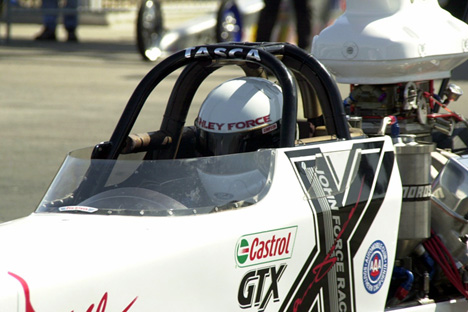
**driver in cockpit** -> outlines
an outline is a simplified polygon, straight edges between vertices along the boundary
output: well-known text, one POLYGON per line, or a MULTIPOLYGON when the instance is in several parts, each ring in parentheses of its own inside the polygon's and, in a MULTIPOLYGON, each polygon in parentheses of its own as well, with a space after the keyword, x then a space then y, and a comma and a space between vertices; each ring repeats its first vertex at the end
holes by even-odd
POLYGON ((195 123, 196 139, 196 151, 203 156, 221 155, 253 151, 263 148, 279 147, 281 119, 283 103, 281 88, 276 84, 266 79, 254 77, 241 77, 224 82, 211 91, 202 104, 195 123))
MULTIPOLYGON (((191 132, 190 141, 195 144, 195 156, 214 156, 241 153, 255 151, 262 149, 279 147, 281 119, 283 106, 283 96, 280 87, 271 81, 262 78, 250 77, 242 77, 226 81, 210 92, 202 104, 195 122, 195 127, 189 127, 185 129, 191 132)), ((197 169, 197 175, 203 187, 203 193, 207 195, 216 207, 230 207, 231 202, 236 207, 250 204, 258 200, 258 194, 264 189, 268 174, 268 168, 257 167, 252 164, 244 164, 226 158, 219 162, 213 160, 213 166, 207 165, 197 169)), ((250 156, 249 160, 254 160, 255 156, 250 156)))

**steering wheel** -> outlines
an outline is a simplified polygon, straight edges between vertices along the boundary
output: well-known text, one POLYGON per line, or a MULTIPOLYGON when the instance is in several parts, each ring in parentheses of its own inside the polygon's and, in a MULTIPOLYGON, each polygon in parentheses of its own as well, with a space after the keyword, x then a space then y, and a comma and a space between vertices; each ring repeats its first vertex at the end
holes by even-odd
POLYGON ((99 193, 83 201, 78 205, 83 206, 87 206, 96 208, 111 209, 119 209, 139 211, 157 211, 179 209, 189 209, 187 207, 178 201, 168 196, 153 190, 143 188, 131 187, 124 187, 109 190, 99 193))

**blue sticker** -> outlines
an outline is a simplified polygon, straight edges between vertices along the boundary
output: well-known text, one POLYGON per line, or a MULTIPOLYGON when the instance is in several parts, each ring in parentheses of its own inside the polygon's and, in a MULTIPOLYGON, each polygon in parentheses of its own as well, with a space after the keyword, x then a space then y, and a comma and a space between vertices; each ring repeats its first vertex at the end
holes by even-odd
POLYGON ((366 289, 369 293, 373 294, 379 291, 384 282, 387 273, 388 265, 388 257, 387 250, 385 245, 381 240, 377 240, 370 246, 367 252, 364 260, 362 276, 363 276, 363 282, 366 289))

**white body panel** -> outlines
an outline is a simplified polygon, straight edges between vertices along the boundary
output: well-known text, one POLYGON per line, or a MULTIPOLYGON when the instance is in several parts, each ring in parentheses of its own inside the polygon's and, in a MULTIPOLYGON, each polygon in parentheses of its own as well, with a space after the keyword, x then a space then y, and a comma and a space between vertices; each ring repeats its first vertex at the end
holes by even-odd
MULTIPOLYGON (((25 218, 0 225, 0 236, 12 238, 2 242, 0 290, 0 307, 13 307, 18 304, 18 311, 109 311, 276 311, 282 307, 299 305, 298 299, 313 298, 313 307, 320 310, 330 304, 322 296, 336 297, 334 310, 347 306, 349 312, 354 304, 361 312, 383 310, 392 273, 382 271, 380 283, 373 294, 364 289, 362 276, 366 268, 365 263, 373 242, 380 241, 387 247, 383 258, 389 271, 393 267, 401 203, 401 185, 397 168, 393 158, 393 147, 389 139, 374 139, 346 141, 278 150, 271 188, 263 200, 252 206, 216 213, 193 216, 161 217, 102 216, 49 213, 37 213, 25 218), (323 198, 309 198, 300 171, 312 160, 321 169, 325 163, 333 174, 334 183, 344 191, 343 195, 326 195, 327 186, 333 179, 320 178, 321 188, 312 180, 314 191, 325 190, 323 198), (284 251, 282 257, 267 254, 242 263, 238 260, 240 240, 257 238, 265 242, 284 237, 289 238, 276 245, 284 251), (390 177, 388 168, 392 168, 387 194, 380 204, 375 205, 374 190, 381 174, 390 177), (342 207, 348 198, 355 195, 362 203, 339 216, 337 207, 342 207), (302 283, 312 289, 327 280, 326 286, 316 293, 294 288, 295 283, 302 283), (363 235, 359 250, 352 256, 353 247, 347 242, 363 235), (374 163, 374 176, 364 174, 359 167, 374 163), (363 216, 378 211, 371 226, 363 220, 363 216), (339 286, 349 282, 346 288, 353 298, 341 295, 339 286), (350 185, 361 186, 362 196, 351 192, 350 185), (241 306, 239 296, 251 300, 251 306, 241 306), (276 272, 277 297, 271 289, 276 272), (363 174, 362 182, 355 178, 363 174), (388 224, 383 231, 382 224, 388 224), (245 279, 252 273, 253 278, 245 279)), ((250 243, 251 252, 263 253, 258 244, 250 243)))
POLYGON ((450 76, 450 71, 468 59, 468 25, 457 19, 441 8, 436 0, 388 0, 384 1, 364 0, 348 0, 346 10, 343 15, 338 18, 334 24, 324 30, 313 39, 312 54, 325 65, 340 83, 373 84, 395 83, 408 81, 427 80, 446 78, 450 76))

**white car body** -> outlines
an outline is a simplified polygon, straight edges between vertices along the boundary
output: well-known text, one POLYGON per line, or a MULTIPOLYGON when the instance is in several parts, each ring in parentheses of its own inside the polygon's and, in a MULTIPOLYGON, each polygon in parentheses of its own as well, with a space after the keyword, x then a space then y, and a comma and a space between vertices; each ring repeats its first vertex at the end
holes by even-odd
MULTIPOLYGON (((468 157, 434 149, 436 142, 422 142, 416 133, 398 133, 398 122, 405 123, 428 137, 439 129, 422 117, 426 107, 413 99, 427 84, 411 83, 404 93, 401 87, 415 76, 411 72, 399 75, 405 55, 392 55, 387 59, 335 59, 319 54, 335 73, 355 85, 365 81, 381 92, 378 76, 370 82, 363 78, 372 75, 372 64, 389 66, 387 84, 404 78, 392 86, 400 97, 385 108, 385 114, 369 116, 382 127, 375 134, 349 126, 336 84, 325 67, 309 54, 293 45, 281 43, 231 43, 190 47, 175 53, 157 64, 135 89, 110 139, 92 148, 74 151, 68 155, 36 212, 29 216, 0 225, 0 311, 96 311, 374 311, 443 312, 468 311, 468 295, 464 280, 468 263, 466 242, 468 203, 464 181, 468 179, 468 157), (275 80, 282 90, 282 114, 277 145, 228 155, 208 156, 197 153, 197 129, 184 123, 198 85, 218 69, 229 65, 239 66, 247 76, 258 76, 275 80), (129 134, 147 98, 160 81, 182 67, 172 92, 159 131, 135 135, 129 134), (315 136, 317 118, 312 113, 318 104, 323 112, 326 136, 315 136), (431 155, 443 156, 434 181, 431 176, 431 155), (299 97, 304 108, 305 123, 297 118, 299 97), (354 73, 340 72, 342 62, 354 66, 354 73), (409 104, 402 110, 401 96, 406 94, 409 104)), ((435 0, 379 1, 349 0, 348 18, 360 6, 368 5, 369 18, 356 20, 362 28, 367 20, 376 20, 380 9, 398 19, 399 14, 412 6, 435 6, 435 0)), ((429 57, 412 54, 407 63, 421 63, 422 69, 439 55, 450 58, 453 54, 427 51, 429 57)), ((455 120, 466 128, 467 121, 456 115, 432 115, 432 119, 455 120)), ((445 76, 453 65, 441 68, 440 76, 427 72, 431 79, 445 76)), ((456 50, 456 63, 467 56, 465 51, 456 50)), ((373 105, 379 109, 388 86, 373 105)), ((319 51, 322 39, 333 27, 315 39, 319 51)), ((402 41, 403 50, 411 51, 412 42, 402 41)), ((361 40, 373 50, 372 42, 358 36, 352 40, 361 40)))

